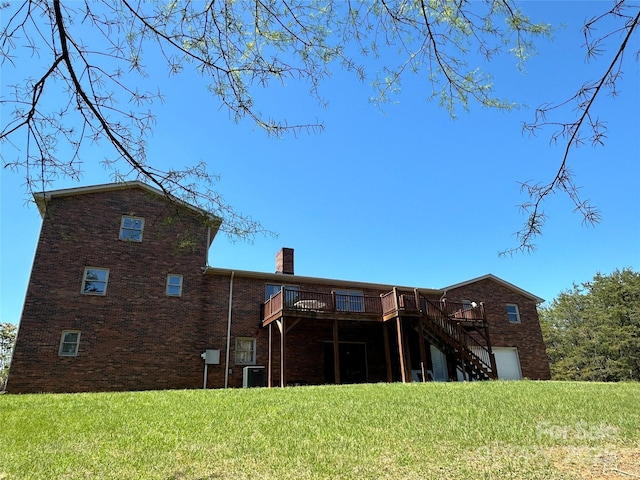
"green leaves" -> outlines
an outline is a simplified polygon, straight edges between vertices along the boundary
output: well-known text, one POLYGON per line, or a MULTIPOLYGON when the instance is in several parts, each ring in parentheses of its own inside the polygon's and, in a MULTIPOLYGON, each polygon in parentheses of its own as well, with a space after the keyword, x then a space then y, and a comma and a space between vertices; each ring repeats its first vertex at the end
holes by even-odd
POLYGON ((596 274, 591 282, 587 282, 559 295, 550 306, 540 311, 542 329, 551 363, 552 376, 557 379, 608 381, 640 380, 640 274, 629 269, 617 270, 609 275, 596 274))
POLYGON ((9 323, 0 323, 0 391, 3 391, 7 378, 17 331, 16 325, 9 323))

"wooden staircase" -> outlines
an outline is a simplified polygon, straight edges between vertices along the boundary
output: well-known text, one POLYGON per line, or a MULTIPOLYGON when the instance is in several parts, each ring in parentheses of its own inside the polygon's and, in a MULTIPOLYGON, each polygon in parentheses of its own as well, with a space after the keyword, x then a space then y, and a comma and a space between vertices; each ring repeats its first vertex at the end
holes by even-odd
POLYGON ((383 321, 406 319, 414 319, 414 326, 425 339, 445 353, 450 364, 454 364, 464 380, 480 380, 497 379, 497 370, 489 336, 488 326, 483 305, 469 304, 442 301, 438 302, 431 301, 416 289, 409 291, 395 288, 390 292, 381 296, 383 321))
POLYGON ((484 312, 479 315, 468 315, 469 310, 465 310, 461 304, 434 303, 416 291, 416 297, 421 313, 420 320, 424 337, 430 342, 442 349, 447 356, 455 359, 456 368, 461 372, 464 380, 482 380, 497 379, 497 374, 494 357, 491 349, 484 312))

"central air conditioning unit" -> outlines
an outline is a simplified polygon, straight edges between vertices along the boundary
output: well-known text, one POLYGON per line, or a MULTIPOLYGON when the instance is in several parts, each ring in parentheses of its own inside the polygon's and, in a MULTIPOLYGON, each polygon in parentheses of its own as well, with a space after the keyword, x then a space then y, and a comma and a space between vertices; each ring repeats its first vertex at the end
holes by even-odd
POLYGON ((260 387, 265 387, 265 366, 247 366, 243 368, 243 388, 260 387))

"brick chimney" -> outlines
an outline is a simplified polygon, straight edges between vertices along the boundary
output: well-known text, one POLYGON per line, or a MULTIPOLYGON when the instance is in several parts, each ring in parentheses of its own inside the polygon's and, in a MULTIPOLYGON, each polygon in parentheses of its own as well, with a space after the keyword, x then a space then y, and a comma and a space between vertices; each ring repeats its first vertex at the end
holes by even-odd
POLYGON ((294 250, 291 248, 283 248, 276 254, 276 273, 287 274, 294 275, 294 250))

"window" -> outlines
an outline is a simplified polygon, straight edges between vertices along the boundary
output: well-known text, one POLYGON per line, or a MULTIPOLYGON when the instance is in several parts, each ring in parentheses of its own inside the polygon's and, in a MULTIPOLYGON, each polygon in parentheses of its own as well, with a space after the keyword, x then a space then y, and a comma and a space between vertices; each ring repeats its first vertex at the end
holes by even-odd
POLYGON ((364 303, 364 297, 363 292, 359 291, 343 290, 338 290, 334 292, 336 296, 336 310, 347 312, 365 312, 364 303))
POLYGON ((143 218, 128 216, 123 216, 122 218, 119 239, 124 240, 138 242, 142 242, 142 237, 144 225, 144 220, 143 218))
POLYGON ((520 323, 521 321, 520 316, 519 309, 517 304, 507 304, 506 306, 508 321, 511 323, 520 323))
POLYGON ((82 288, 82 293, 92 295, 105 295, 106 293, 109 271, 108 269, 100 268, 86 267, 84 273, 82 288))
POLYGON ((254 365, 256 357, 256 338, 236 337, 235 356, 235 365, 254 365))
POLYGON ((299 297, 299 288, 298 286, 267 284, 265 290, 265 300, 268 300, 282 290, 283 290, 285 304, 288 306, 292 306, 298 301, 299 297))
POLYGON ((59 350, 59 356, 77 356, 80 338, 80 331, 63 331, 62 333, 59 350))
POLYGON ((181 275, 167 274, 166 293, 167 296, 177 296, 177 297, 181 296, 182 290, 183 276, 181 275))
POLYGON ((270 300, 268 299, 280 292, 282 285, 268 284, 267 283, 265 290, 265 300, 270 300))

